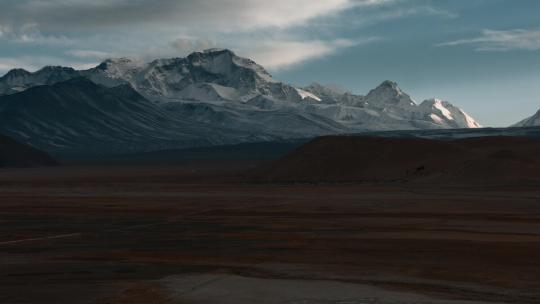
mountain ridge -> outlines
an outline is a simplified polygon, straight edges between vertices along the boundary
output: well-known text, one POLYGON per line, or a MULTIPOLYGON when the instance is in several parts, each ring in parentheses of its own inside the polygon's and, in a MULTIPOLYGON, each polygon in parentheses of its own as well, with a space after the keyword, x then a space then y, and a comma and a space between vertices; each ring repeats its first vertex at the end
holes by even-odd
POLYGON ((529 127, 540 126, 540 110, 538 110, 535 114, 520 121, 512 125, 511 127, 529 127))
POLYGON ((253 60, 240 57, 227 49, 212 49, 177 58, 159 59, 146 63, 125 58, 107 59, 92 69, 82 70, 51 65, 32 73, 24 70, 12 70, 0 78, 0 116, 6 119, 0 125, 0 129, 22 140, 31 142, 45 149, 57 151, 63 146, 62 137, 53 138, 50 128, 59 132, 78 134, 83 139, 69 138, 66 149, 71 150, 75 141, 78 146, 86 140, 93 142, 100 137, 106 137, 111 142, 126 143, 127 139, 122 137, 132 133, 140 135, 138 141, 139 151, 146 151, 145 138, 149 143, 160 138, 160 149, 187 148, 178 144, 186 139, 194 146, 202 144, 233 144, 254 140, 258 141, 363 132, 367 131, 478 128, 479 124, 462 110, 445 101, 434 99, 418 104, 393 81, 387 80, 363 96, 317 84, 306 87, 296 87, 279 81, 253 60), (40 100, 51 103, 53 108, 78 118, 81 123, 62 117, 41 106, 40 100), (51 89, 40 88, 46 95, 26 93, 39 86, 51 89), (95 122, 88 128, 98 133, 86 132, 82 123, 95 122), (96 86, 97 95, 87 89, 91 82, 96 86), (18 107, 18 118, 7 115, 18 107), (16 106, 11 100, 18 98, 25 101, 16 106), (33 104, 32 108, 21 108, 26 104, 33 104), (110 104, 104 104, 102 100, 110 100, 110 104), (28 121, 19 120, 26 115, 28 121), (80 111, 77 107, 88 110, 88 112, 80 111), (17 123, 6 123, 18 119, 17 123), (102 128, 98 132, 93 126, 102 128), (125 95, 118 94, 121 89, 125 95), (48 145, 43 138, 48 138, 48 145), (102 120, 114 122, 109 124, 102 120))

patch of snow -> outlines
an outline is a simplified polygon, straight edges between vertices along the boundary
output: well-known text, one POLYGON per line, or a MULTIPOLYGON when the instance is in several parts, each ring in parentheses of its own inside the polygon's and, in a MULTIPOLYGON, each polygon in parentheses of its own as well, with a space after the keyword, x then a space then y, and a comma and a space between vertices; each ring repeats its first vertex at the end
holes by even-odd
POLYGON ((322 100, 319 97, 311 93, 301 89, 297 88, 295 88, 298 93, 301 97, 303 99, 310 98, 320 102, 322 100))
POLYGON ((470 116, 462 110, 459 111, 464 115, 468 127, 471 128, 482 128, 482 125, 481 125, 477 122, 470 116))
POLYGON ((216 92, 218 95, 225 99, 230 100, 236 100, 240 98, 240 95, 236 89, 234 88, 223 86, 216 84, 211 83, 213 84, 209 84, 216 92))
POLYGON ((435 98, 435 102, 433 106, 441 112, 446 118, 450 120, 454 120, 454 119, 451 112, 444 106, 442 100, 436 99, 435 98))
POLYGON ((433 113, 431 114, 430 115, 430 116, 433 120, 434 121, 437 123, 443 123, 443 122, 442 118, 437 115, 433 113))

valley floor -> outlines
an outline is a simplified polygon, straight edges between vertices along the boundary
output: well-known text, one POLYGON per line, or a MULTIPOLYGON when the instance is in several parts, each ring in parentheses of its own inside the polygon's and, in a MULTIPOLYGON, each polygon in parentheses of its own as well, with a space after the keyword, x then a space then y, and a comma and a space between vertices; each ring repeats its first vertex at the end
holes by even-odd
POLYGON ((75 166, 35 169, 5 169, 0 172, 0 303, 181 303, 273 303, 306 304, 339 303, 343 304, 482 303, 540 303, 540 187, 536 185, 509 187, 503 185, 451 186, 392 184, 255 184, 246 182, 237 173, 253 165, 240 163, 225 165, 214 163, 205 165, 145 166, 75 166))

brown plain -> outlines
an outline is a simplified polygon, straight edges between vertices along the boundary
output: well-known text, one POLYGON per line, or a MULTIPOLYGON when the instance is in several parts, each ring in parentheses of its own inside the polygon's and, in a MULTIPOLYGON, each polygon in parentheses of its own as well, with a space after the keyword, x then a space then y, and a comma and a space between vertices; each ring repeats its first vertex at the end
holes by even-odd
MULTIPOLYGON (((318 290, 328 295, 359 290, 366 294, 387 291, 389 297, 417 297, 422 300, 398 303, 531 303, 540 303, 540 189, 537 177, 538 144, 511 138, 461 140, 457 142, 429 142, 419 140, 410 148, 410 141, 396 149, 395 142, 376 153, 375 149, 389 142, 371 139, 360 144, 353 139, 332 137, 306 145, 274 165, 245 163, 124 166, 72 166, 30 169, 3 169, 0 174, 0 303, 252 303, 248 290, 263 290, 259 303, 270 303, 271 293, 283 303, 347 303, 343 300, 292 302, 304 288, 306 294, 318 290), (267 180, 255 182, 249 178, 266 171, 267 180), (284 183, 292 180, 303 180, 311 183, 284 183), (506 177, 492 175, 504 172, 506 177), (519 163, 526 168, 519 172, 519 163)), ((380 301, 363 303, 395 303, 382 296, 380 301)))

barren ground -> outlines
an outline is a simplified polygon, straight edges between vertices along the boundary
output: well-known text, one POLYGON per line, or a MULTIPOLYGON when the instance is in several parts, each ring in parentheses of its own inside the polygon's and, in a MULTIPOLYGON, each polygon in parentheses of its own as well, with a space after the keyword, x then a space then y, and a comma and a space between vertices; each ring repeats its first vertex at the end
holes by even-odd
POLYGON ((224 165, 215 164, 204 165, 88 167, 81 166, 35 169, 6 169, 0 171, 0 303, 187 303, 317 303, 368 304, 391 303, 540 303, 540 188, 537 184, 508 187, 503 185, 449 186, 390 184, 259 184, 245 182, 234 174, 252 165, 239 163, 224 165))

